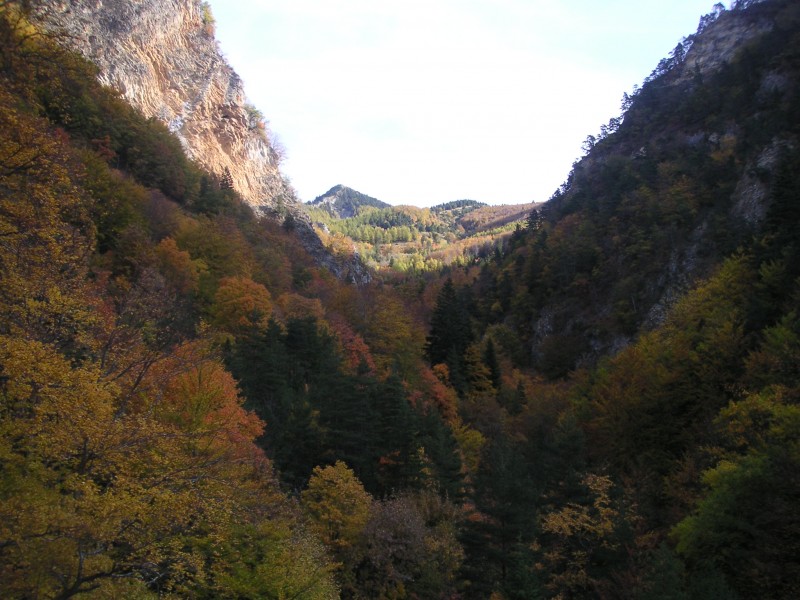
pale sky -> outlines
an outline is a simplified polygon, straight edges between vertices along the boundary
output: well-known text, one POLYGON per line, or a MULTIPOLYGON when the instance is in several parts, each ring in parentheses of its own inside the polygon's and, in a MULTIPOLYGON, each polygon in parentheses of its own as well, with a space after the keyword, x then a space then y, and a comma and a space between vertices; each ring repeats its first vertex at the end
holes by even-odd
POLYGON ((714 0, 426 0, 211 0, 221 51, 242 78, 249 101, 262 111, 287 153, 281 168, 304 202, 312 199, 339 183, 392 204, 429 206, 458 199, 473 199, 497 205, 545 201, 566 178, 585 138, 620 113, 621 96, 641 82, 684 36, 694 33, 701 16, 712 11, 714 0))

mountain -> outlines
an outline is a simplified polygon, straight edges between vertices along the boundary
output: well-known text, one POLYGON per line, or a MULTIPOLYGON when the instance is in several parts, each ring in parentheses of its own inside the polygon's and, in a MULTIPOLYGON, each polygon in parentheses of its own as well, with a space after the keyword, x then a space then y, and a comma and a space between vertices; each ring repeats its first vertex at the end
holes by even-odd
POLYGON ((719 5, 623 101, 623 112, 589 138, 569 177, 546 204, 487 261, 451 271, 418 294, 421 299, 436 294, 427 343, 428 357, 460 393, 460 416, 490 439, 481 456, 473 520, 463 538, 471 597, 620 598, 787 598, 797 596, 797 547, 785 534, 798 526, 800 481, 790 474, 800 469, 798 405, 800 398, 800 358, 800 52, 800 4, 790 0, 736 1, 730 11, 719 5))
POLYGON ((280 155, 255 108, 247 103, 242 81, 224 57, 214 36, 213 16, 207 3, 194 0, 146 0, 134 3, 118 1, 57 0, 49 4, 41 16, 51 27, 63 29, 73 46, 99 67, 98 80, 114 89, 147 117, 156 119, 165 124, 180 140, 190 157, 219 177, 229 177, 234 188, 254 207, 274 206, 288 191, 279 169, 280 155))
POLYGON ((337 247, 347 253, 352 249, 372 268, 382 272, 415 272, 434 271, 455 263, 464 264, 478 260, 500 247, 514 229, 522 226, 536 204, 489 206, 473 200, 461 200, 445 203, 429 209, 412 206, 392 206, 350 189, 337 186, 306 205, 321 238, 333 252, 337 247))
POLYGON ((718 5, 623 102, 623 112, 589 138, 567 181, 544 206, 488 207, 466 199, 431 208, 359 206, 357 216, 336 219, 323 207, 309 206, 334 267, 327 269, 302 237, 308 233, 285 204, 257 214, 228 178, 203 168, 162 120, 148 117, 98 80, 98 68, 70 48, 79 43, 63 31, 38 27, 35 14, 63 20, 64 9, 105 10, 107 28, 114 8, 127 18, 161 19, 188 5, 180 0, 155 2, 10 0, 0 3, 0 573, 0 587, 7 598, 465 598, 775 599, 798 597, 800 506, 800 9, 796 0, 738 0, 729 11, 718 5), (331 274, 360 254, 377 265, 373 279, 358 286, 331 274))
POLYGON ((344 219, 356 216, 361 208, 367 206, 382 209, 391 207, 391 205, 347 187, 341 185, 337 185, 308 203, 311 206, 323 208, 333 217, 340 219, 344 219))
POLYGON ((33 3, 38 21, 53 31, 64 33, 63 39, 98 67, 98 79, 104 84, 119 91, 123 97, 146 116, 162 123, 179 139, 189 158, 230 186, 254 209, 280 221, 289 218, 307 249, 338 276, 358 282, 366 281, 370 276, 356 258, 345 262, 334 260, 321 245, 295 192, 280 172, 281 148, 276 145, 261 112, 247 101, 242 81, 224 57, 214 36, 214 19, 209 4, 200 0, 146 0, 134 3, 117 0, 109 2, 77 0, 57 0, 49 3, 33 3))
MULTIPOLYGON (((795 8, 780 2, 758 2, 745 9, 715 12, 703 18, 699 32, 683 40, 624 101, 624 113, 587 139, 585 156, 577 160, 568 179, 543 207, 529 239, 518 238, 513 264, 496 271, 491 285, 519 298, 516 310, 506 316, 531 352, 531 361, 564 372, 628 345, 639 332, 662 324, 671 306, 699 280, 713 273, 723 259, 739 247, 748 245, 768 224, 774 188, 787 164, 791 164, 798 141, 798 91, 792 32, 798 18, 795 8)), ((494 298, 507 307, 511 297, 494 298)))
MULTIPOLYGON (((527 220, 531 212, 540 208, 542 204, 528 203, 530 204, 478 206, 458 216, 457 221, 458 227, 463 228, 466 235, 474 235, 489 231, 506 227, 511 224, 521 223, 527 220)), ((441 212, 437 213, 442 216, 441 212)))

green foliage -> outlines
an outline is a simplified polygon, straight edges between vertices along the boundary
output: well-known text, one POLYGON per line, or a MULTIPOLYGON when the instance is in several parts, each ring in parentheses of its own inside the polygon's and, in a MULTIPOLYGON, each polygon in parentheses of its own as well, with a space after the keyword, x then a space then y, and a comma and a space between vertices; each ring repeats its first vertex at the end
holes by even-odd
POLYGON ((350 218, 371 207, 378 209, 388 209, 389 205, 377 199, 344 186, 336 185, 324 194, 319 196, 309 203, 310 212, 315 215, 339 218, 350 218))
POLYGON ((782 389, 777 387, 733 404, 720 413, 718 421, 730 451, 725 454, 714 467, 705 471, 703 479, 709 491, 697 505, 696 512, 679 523, 673 531, 679 553, 687 558, 693 568, 700 570, 710 566, 721 571, 745 597, 756 593, 766 598, 789 597, 797 593, 797 566, 794 558, 798 551, 794 533, 798 527, 794 499, 800 486, 796 476, 798 468, 798 441, 800 437, 800 411, 795 404, 786 404, 787 397, 782 389))
POLYGON ((687 44, 681 44, 627 101, 624 120, 612 119, 551 201, 536 213, 461 201, 434 208, 355 206, 364 199, 342 192, 356 213, 345 219, 313 213, 330 230, 326 243, 352 252, 350 235, 367 261, 421 276, 391 278, 360 288, 337 282, 303 251, 291 227, 255 218, 223 181, 196 169, 164 127, 144 118, 94 81, 95 69, 30 26, 16 2, 0 3, 0 356, 0 582, 8 597, 88 597, 531 598, 562 597, 708 598, 795 597, 797 590, 800 357, 798 229, 797 76, 797 9, 790 2, 772 1, 737 4, 735 19, 753 15, 781 23, 718 71, 680 81, 687 44), (742 220, 744 187, 767 190, 768 199, 742 220))
POLYGON ((384 494, 408 487, 420 487, 429 483, 456 494, 459 488, 459 465, 451 435, 436 412, 422 415, 412 408, 402 384, 394 376, 382 382, 369 372, 349 373, 335 348, 333 338, 312 319, 289 319, 285 329, 273 320, 264 332, 253 332, 230 348, 228 364, 239 380, 250 407, 273 426, 266 433, 264 445, 275 460, 284 480, 298 486, 304 485, 314 466, 340 459, 346 461, 371 493, 384 494))
POLYGON ((472 337, 467 310, 464 300, 459 297, 451 279, 447 279, 438 295, 436 304, 431 319, 431 329, 426 342, 426 351, 431 365, 444 364, 448 366, 450 382, 460 391, 465 390, 466 378, 464 356, 472 337))
POLYGON ((521 579, 537 579, 533 572, 533 556, 529 549, 535 527, 535 515, 531 510, 535 503, 536 487, 530 476, 529 468, 517 447, 506 438, 494 440, 484 448, 475 484, 474 505, 475 514, 467 522, 462 535, 462 541, 467 552, 467 559, 464 566, 464 575, 469 583, 470 597, 488 597, 494 590, 516 595, 522 591, 512 587, 521 579))
POLYGON ((194 591, 197 598, 231 598, 244 599, 304 597, 313 600, 331 600, 339 598, 339 590, 333 574, 334 569, 322 544, 299 524, 289 527, 279 520, 272 519, 253 525, 237 528, 218 545, 203 546, 202 550, 209 558, 216 557, 211 589, 194 591))
POLYGON ((429 209, 421 209, 410 206, 393 207, 347 188, 338 186, 308 205, 306 210, 322 230, 323 239, 329 235, 334 239, 328 245, 334 247, 337 241, 354 241, 360 256, 380 271, 387 268, 404 273, 421 273, 436 271, 449 264, 465 265, 484 260, 495 250, 499 251, 511 232, 519 228, 532 205, 488 206, 472 201, 457 201, 429 209), (332 196, 337 198, 333 204, 329 203, 332 196))
POLYGON ((431 211, 435 213, 456 212, 457 210, 460 214, 464 214, 483 206, 486 204, 473 200, 465 199, 463 200, 458 200, 445 203, 432 207, 431 211))
POLYGON ((215 19, 211 10, 211 8, 208 2, 202 2, 201 5, 202 18, 204 25, 209 26, 213 26, 215 23, 215 19))

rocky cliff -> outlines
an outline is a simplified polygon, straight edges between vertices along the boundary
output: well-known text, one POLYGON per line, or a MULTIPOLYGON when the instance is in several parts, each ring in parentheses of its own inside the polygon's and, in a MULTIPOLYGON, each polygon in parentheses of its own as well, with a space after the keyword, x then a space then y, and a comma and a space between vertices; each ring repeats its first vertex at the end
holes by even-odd
POLYGON ((279 154, 270 142, 269 134, 256 110, 247 104, 242 81, 222 55, 214 34, 213 19, 207 4, 198 0, 55 0, 43 4, 42 18, 49 27, 65 30, 74 46, 99 67, 99 77, 102 82, 120 91, 124 97, 147 116, 162 120, 181 141, 188 155, 204 168, 220 177, 230 178, 232 185, 255 210, 282 219, 291 216, 297 232, 307 249, 323 264, 340 277, 361 281, 369 277, 363 266, 357 263, 342 264, 327 253, 315 233, 292 188, 286 183, 279 170, 279 154))
POLYGON ((626 346, 637 333, 663 325, 672 306, 699 281, 711 275, 723 259, 767 227, 775 186, 800 146, 798 123, 797 29, 800 25, 800 4, 788 0, 764 1, 750 0, 704 17, 697 33, 685 39, 652 73, 630 98, 624 114, 575 166, 567 182, 542 209, 548 221, 541 248, 552 249, 546 260, 523 263, 516 273, 530 273, 531 288, 541 297, 530 326, 531 353, 542 365, 571 354, 569 368, 626 346))
POLYGON ((715 72, 735 58, 735 56, 747 43, 772 30, 775 25, 774 20, 765 16, 734 10, 715 13, 704 17, 697 34, 693 38, 693 42, 687 54, 681 75, 682 80, 693 78, 700 74, 707 74, 715 72))

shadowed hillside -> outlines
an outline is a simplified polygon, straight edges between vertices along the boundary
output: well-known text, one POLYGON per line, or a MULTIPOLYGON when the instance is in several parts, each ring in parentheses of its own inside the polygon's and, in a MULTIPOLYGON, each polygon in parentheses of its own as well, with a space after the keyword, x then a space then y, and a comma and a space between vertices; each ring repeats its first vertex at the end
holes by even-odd
MULTIPOLYGON (((53 3, 0 1, 0 587, 7 598, 566 599, 786 599, 800 596, 800 314, 800 6, 792 0, 743 0, 714 10, 623 101, 622 112, 589 138, 568 179, 545 205, 489 206, 463 199, 431 208, 394 207, 338 185, 307 209, 328 251, 314 252, 290 210, 256 211, 235 191, 231 178, 192 159, 170 129, 101 85, 102 71, 61 43, 71 38, 36 26, 36 12, 80 25, 94 4, 75 0, 53 3), (337 277, 363 260, 375 269, 368 277, 337 277)), ((191 39, 214 31, 210 6, 194 0, 147 0, 140 8, 184 24, 191 39)), ((111 25, 129 14, 129 4, 105 2, 111 25)), ((165 35, 172 27, 141 30, 130 20, 128 34, 165 35)))

